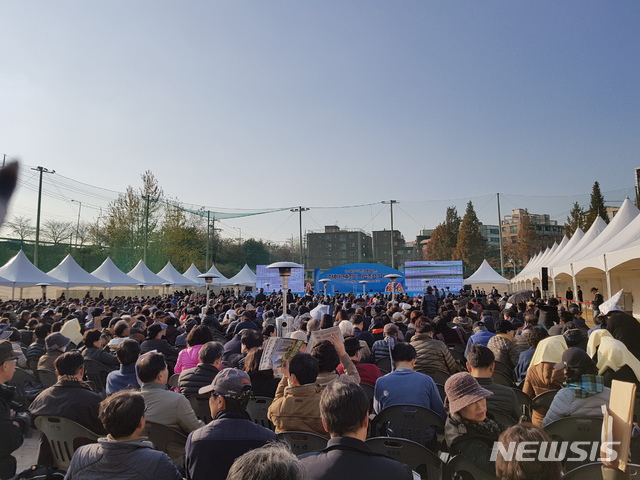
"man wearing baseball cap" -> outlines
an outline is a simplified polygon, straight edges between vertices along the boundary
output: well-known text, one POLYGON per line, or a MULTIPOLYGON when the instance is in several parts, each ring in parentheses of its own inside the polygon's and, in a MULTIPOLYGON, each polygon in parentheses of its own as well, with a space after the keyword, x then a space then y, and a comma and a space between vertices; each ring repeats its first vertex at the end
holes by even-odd
POLYGON ((21 446, 23 441, 23 427, 28 427, 29 421, 24 421, 22 417, 15 417, 11 412, 11 404, 14 394, 12 389, 4 385, 6 382, 10 381, 15 372, 17 357, 9 340, 2 340, 0 343, 0 432, 3 432, 0 436, 0 479, 7 479, 15 476, 16 466, 16 459, 10 454, 21 446))
POLYGON ((224 480, 235 459, 252 449, 258 448, 271 441, 278 440, 275 433, 253 422, 246 411, 247 404, 251 396, 251 380, 246 372, 232 368, 227 368, 218 373, 212 384, 199 389, 199 395, 209 395, 209 405, 213 421, 190 434, 185 447, 186 453, 185 469, 188 479, 193 480, 205 479, 210 480, 224 480))

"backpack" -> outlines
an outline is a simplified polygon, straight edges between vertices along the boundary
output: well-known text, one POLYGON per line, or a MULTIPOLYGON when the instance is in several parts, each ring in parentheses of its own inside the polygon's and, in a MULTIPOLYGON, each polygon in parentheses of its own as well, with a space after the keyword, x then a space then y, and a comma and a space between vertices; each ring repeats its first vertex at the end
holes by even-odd
POLYGON ((12 480, 26 480, 30 479, 49 480, 64 480, 65 475, 65 471, 55 467, 38 465, 34 465, 13 477, 12 480))

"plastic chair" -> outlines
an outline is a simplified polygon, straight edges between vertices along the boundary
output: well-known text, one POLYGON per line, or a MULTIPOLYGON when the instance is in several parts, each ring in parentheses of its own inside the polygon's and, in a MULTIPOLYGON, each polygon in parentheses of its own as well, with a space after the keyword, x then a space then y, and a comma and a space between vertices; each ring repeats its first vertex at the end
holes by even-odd
MULTIPOLYGON (((594 463, 589 463, 576 468, 564 474, 561 480, 602 480, 603 477, 602 472, 602 463, 598 462, 592 462, 594 463)), ((628 464, 624 475, 631 479, 635 479, 640 478, 640 465, 628 464)))
POLYGON ((91 381, 95 387, 95 391, 105 397, 106 380, 107 376, 112 370, 100 362, 90 359, 85 358, 84 361, 85 373, 89 381, 91 381))
POLYGON ((364 390, 367 396, 368 400, 370 400, 371 401, 374 397, 374 387, 368 384, 360 383, 360 387, 364 390))
POLYGON ((288 443, 295 456, 311 452, 323 450, 327 445, 328 440, 326 438, 312 432, 294 431, 288 431, 277 434, 278 439, 288 443))
POLYGON ((375 362, 375 364, 380 370, 384 370, 387 372, 391 372, 392 370, 392 365, 391 358, 389 357, 382 357, 375 362))
POLYGON ((508 428, 518 423, 518 419, 514 419, 509 415, 499 410, 488 410, 487 412, 488 416, 492 417, 498 423, 503 425, 508 428))
POLYGON ((179 384, 179 378, 180 374, 174 374, 170 376, 167 383, 169 387, 174 388, 178 388, 179 384))
POLYGON ((39 382, 42 384, 43 389, 49 388, 57 382, 57 377, 55 372, 45 369, 40 369, 36 371, 39 382))
POLYGON ((272 422, 267 418, 268 410, 274 399, 267 397, 258 396, 253 400, 249 401, 247 405, 247 411, 253 422, 271 430, 274 431, 275 427, 272 422))
POLYGON ((432 432, 443 433, 444 429, 445 419, 443 418, 434 411, 424 407, 412 405, 395 405, 386 408, 376 415, 371 422, 370 432, 372 437, 381 436, 388 436, 404 438, 415 442, 419 444, 435 450, 438 446, 437 436, 432 432))
MULTIPOLYGON (((546 426, 545 430, 553 440, 561 442, 565 441, 569 443, 568 451, 571 451, 571 443, 576 442, 596 442, 600 443, 601 439, 602 423, 602 417, 592 416, 573 416, 559 419, 546 426)), ((569 459, 564 462, 566 472, 585 464, 589 463, 589 458, 582 461, 569 459)))
POLYGON ((142 435, 147 437, 154 445, 155 449, 166 453, 171 459, 175 465, 184 466, 185 452, 185 446, 187 439, 186 435, 179 431, 164 425, 147 421, 143 430, 142 435))
POLYGON ((462 351, 458 350, 459 345, 455 345, 455 347, 448 347, 451 354, 456 361, 464 368, 466 365, 466 359, 464 355, 464 347, 462 347, 462 351))
POLYGON ((514 374, 513 370, 509 368, 509 366, 502 362, 497 360, 496 359, 494 363, 495 365, 494 371, 499 372, 505 375, 509 378, 513 380, 514 376, 514 374))
POLYGON ((444 385, 448 379, 451 375, 449 373, 439 370, 433 370, 429 371, 421 372, 428 375, 433 379, 436 384, 439 384, 444 385))
POLYGON ((506 375, 497 371, 494 371, 492 375, 492 380, 497 384, 513 388, 515 387, 514 383, 512 379, 506 375))
POLYGON ((407 465, 414 471, 420 474, 422 479, 437 480, 441 480, 443 477, 444 464, 437 455, 418 443, 403 438, 387 437, 374 437, 366 440, 366 443, 374 452, 385 455, 407 465))
POLYGON ((196 416, 200 420, 207 424, 212 421, 211 413, 209 403, 209 396, 198 396, 193 396, 187 397, 196 416))
POLYGON ((445 467, 445 478, 468 480, 497 480, 496 478, 488 474, 479 468, 474 464, 461 455, 457 455, 449 460, 445 467))
POLYGON ((443 384, 436 384, 438 391, 443 402, 445 402, 444 401, 446 397, 446 393, 443 384))
POLYGON ((35 425, 46 437, 53 455, 55 463, 57 468, 64 470, 68 469, 75 450, 83 445, 96 442, 100 436, 79 424, 66 418, 55 416, 40 416, 35 419, 35 425))
POLYGON ((558 391, 559 390, 554 390, 546 392, 539 395, 532 399, 531 404, 531 408, 534 409, 540 408, 544 408, 548 409, 550 406, 554 398, 558 391))
POLYGON ((531 411, 532 399, 520 389, 514 387, 512 389, 515 393, 518 404, 522 413, 527 419, 529 422, 531 419, 531 411))
POLYGON ((19 367, 15 368, 14 376, 6 384, 15 387, 14 401, 27 407, 31 402, 42 390, 41 384, 37 378, 27 371, 19 367))

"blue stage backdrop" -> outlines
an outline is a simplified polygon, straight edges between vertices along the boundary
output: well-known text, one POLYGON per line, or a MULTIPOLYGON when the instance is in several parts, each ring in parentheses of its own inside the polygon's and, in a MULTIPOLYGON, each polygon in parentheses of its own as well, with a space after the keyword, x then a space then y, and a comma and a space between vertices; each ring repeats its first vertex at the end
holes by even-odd
MULTIPOLYGON (((386 287, 391 282, 384 276, 391 273, 402 275, 402 272, 383 265, 371 263, 353 263, 332 268, 321 273, 320 269, 314 269, 314 291, 317 293, 323 293, 323 284, 318 280, 326 278, 330 280, 327 284, 327 294, 343 293, 354 292, 358 294, 363 292, 363 286, 359 282, 363 280, 367 280, 366 289, 367 293, 375 293, 384 292, 386 287)), ((399 278, 396 284, 396 291, 398 291, 397 283, 403 284, 404 278, 399 278)))

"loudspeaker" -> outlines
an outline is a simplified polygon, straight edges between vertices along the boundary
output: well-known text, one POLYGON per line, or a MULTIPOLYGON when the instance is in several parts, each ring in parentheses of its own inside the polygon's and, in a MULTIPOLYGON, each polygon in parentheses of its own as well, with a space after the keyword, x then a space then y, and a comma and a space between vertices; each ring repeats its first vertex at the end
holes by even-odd
POLYGON ((548 267, 542 267, 541 270, 541 280, 542 288, 540 288, 544 291, 548 291, 550 289, 549 288, 548 267))

